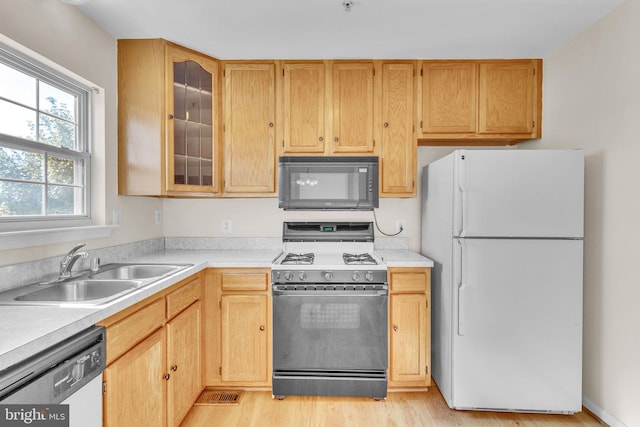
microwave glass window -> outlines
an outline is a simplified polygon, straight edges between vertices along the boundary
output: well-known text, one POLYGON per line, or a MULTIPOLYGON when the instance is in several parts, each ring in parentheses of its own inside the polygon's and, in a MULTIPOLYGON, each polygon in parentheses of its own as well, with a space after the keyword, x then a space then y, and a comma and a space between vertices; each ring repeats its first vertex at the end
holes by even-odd
POLYGON ((362 184, 366 184, 366 174, 354 173, 352 171, 346 172, 339 172, 335 171, 327 172, 293 172, 291 178, 291 194, 293 199, 300 200, 351 200, 360 198, 362 184))

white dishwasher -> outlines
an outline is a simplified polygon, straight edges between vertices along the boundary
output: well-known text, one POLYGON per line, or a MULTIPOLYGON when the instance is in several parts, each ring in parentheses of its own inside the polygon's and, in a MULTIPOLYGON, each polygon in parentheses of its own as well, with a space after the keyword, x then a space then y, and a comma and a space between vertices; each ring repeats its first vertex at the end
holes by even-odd
POLYGON ((105 328, 93 326, 19 363, 0 371, 0 402, 6 409, 0 415, 0 425, 9 418, 15 420, 31 416, 35 421, 56 420, 71 427, 102 427, 102 372, 105 366, 105 328))

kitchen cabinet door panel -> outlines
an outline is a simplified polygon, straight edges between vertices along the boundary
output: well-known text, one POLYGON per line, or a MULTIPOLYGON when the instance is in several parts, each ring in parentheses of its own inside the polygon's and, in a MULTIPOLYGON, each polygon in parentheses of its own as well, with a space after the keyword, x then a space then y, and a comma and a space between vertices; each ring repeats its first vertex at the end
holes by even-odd
POLYGON ((417 381, 422 382, 426 381, 426 341, 427 337, 426 326, 427 299, 426 295, 391 295, 391 338, 392 356, 390 377, 392 382, 401 381, 417 381))
POLYGON ((324 137, 325 127, 325 63, 305 62, 303 63, 284 63, 283 68, 283 93, 284 117, 283 121, 284 143, 283 152, 288 153, 322 153, 325 149, 324 137))
POLYGON ((225 65, 225 193, 264 193, 273 194, 275 190, 275 79, 275 64, 234 64, 225 65))
POLYGON ((333 153, 373 153, 374 147, 373 125, 374 121, 374 65, 370 62, 342 63, 343 62, 333 63, 332 74, 333 97, 332 102, 333 113, 332 118, 333 122, 332 149, 333 153))
POLYGON ((167 323, 167 364, 166 371, 170 376, 168 383, 168 421, 171 426, 178 426, 202 391, 202 361, 201 344, 202 340, 201 325, 201 302, 196 302, 172 320, 167 323))
POLYGON ((106 393, 104 397, 104 417, 105 427, 113 427, 166 426, 165 410, 166 392, 166 382, 163 378, 166 363, 165 348, 165 330, 161 329, 150 336, 104 370, 104 379, 106 383, 106 393))
POLYGON ((267 381, 268 366, 268 297, 264 295, 223 295, 221 304, 222 320, 222 366, 221 375, 223 381, 262 382, 267 381))
POLYGON ((480 65, 480 75, 479 84, 480 92, 479 133, 498 133, 531 134, 533 130, 534 118, 533 111, 534 105, 534 64, 530 61, 524 62, 490 63, 480 65))
POLYGON ((382 68, 382 124, 380 128, 382 137, 381 158, 381 196, 415 196, 416 157, 417 143, 414 132, 414 83, 415 67, 413 63, 383 63, 382 68))
POLYGON ((422 109, 423 113, 422 122, 422 132, 426 134, 435 133, 475 133, 477 117, 477 64, 468 62, 437 62, 433 63, 425 62, 422 69, 422 109))

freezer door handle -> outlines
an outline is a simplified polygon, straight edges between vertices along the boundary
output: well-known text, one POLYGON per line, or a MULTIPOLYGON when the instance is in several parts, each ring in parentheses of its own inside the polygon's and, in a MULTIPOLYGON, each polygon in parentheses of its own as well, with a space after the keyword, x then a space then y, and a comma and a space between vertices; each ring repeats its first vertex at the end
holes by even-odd
POLYGON ((466 180, 466 176, 464 158, 464 154, 459 162, 458 171, 458 188, 460 195, 460 228, 458 234, 459 237, 465 237, 466 233, 465 228, 465 218, 468 207, 467 192, 465 188, 466 180))

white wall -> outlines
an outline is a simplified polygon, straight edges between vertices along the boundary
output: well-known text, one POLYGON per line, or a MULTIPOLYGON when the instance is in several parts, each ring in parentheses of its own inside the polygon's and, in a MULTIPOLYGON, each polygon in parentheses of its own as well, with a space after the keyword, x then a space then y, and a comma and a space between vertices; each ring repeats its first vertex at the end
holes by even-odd
POLYGON ((640 324, 638 267, 640 228, 640 142, 638 136, 638 126, 640 114, 640 0, 628 0, 604 19, 544 59, 543 114, 543 140, 525 144, 526 148, 583 147, 586 155, 585 202, 584 354, 583 389, 585 397, 615 419, 608 422, 617 426, 616 419, 628 426, 640 426, 640 324))
MULTIPOLYGON (((86 241, 88 249, 97 248, 162 236, 162 226, 153 226, 153 210, 161 207, 162 202, 158 200, 117 196, 117 52, 115 39, 74 7, 56 0, 1 0, 0 5, 0 33, 105 89, 106 105, 106 124, 105 147, 98 147, 98 162, 94 163, 94 181, 102 182, 106 189, 106 194, 100 195, 102 200, 98 207, 97 217, 106 219, 107 224, 111 223, 112 211, 119 208, 122 219, 122 226, 114 231, 111 238, 86 241)), ((15 250, 0 251, 0 265, 10 264, 60 255, 68 250, 74 244, 68 243, 15 250)))

